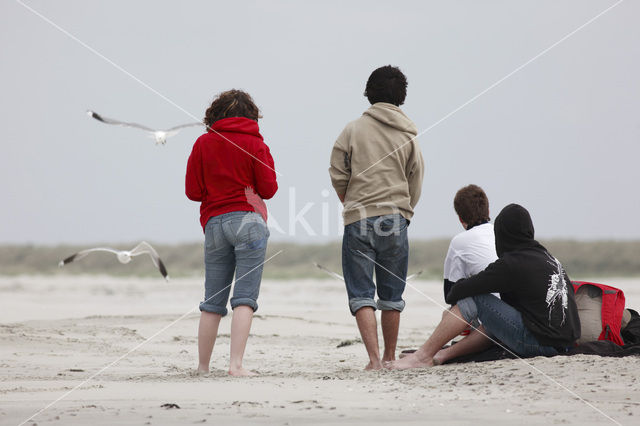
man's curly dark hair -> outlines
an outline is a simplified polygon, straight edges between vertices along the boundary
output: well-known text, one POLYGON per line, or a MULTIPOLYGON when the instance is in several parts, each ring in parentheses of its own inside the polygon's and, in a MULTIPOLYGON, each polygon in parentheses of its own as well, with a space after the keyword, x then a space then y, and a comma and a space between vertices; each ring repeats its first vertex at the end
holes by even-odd
POLYGON ((398 67, 388 65, 375 69, 369 77, 364 94, 368 99, 371 104, 382 102, 389 103, 398 106, 402 105, 406 97, 407 81, 406 77, 398 67))
POLYGON ((231 117, 244 117, 256 121, 262 117, 258 108, 249 94, 240 90, 233 89, 221 93, 217 95, 210 106, 206 111, 204 119, 204 124, 209 127, 219 120, 231 117))

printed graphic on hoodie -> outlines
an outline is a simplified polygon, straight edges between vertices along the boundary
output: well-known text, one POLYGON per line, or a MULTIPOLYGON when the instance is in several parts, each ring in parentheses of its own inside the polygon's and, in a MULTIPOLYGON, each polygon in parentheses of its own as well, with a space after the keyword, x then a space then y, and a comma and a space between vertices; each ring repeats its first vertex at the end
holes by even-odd
POLYGON ((564 270, 560 262, 554 257, 547 253, 550 260, 546 261, 555 268, 555 273, 550 274, 546 298, 549 315, 549 323, 551 323, 551 318, 552 312, 555 307, 557 302, 560 301, 562 308, 562 320, 560 325, 564 324, 566 317, 566 311, 568 307, 568 293, 567 295, 568 288, 566 283, 564 270))

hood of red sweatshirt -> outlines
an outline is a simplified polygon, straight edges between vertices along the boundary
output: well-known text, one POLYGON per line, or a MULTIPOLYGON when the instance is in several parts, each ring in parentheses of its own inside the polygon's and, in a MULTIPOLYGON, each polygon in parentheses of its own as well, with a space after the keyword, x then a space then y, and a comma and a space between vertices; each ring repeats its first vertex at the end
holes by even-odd
POLYGON ((259 131, 259 127, 258 122, 244 117, 231 117, 222 119, 215 122, 211 125, 211 129, 207 129, 208 132, 225 132, 242 133, 256 136, 262 139, 262 137, 259 131))

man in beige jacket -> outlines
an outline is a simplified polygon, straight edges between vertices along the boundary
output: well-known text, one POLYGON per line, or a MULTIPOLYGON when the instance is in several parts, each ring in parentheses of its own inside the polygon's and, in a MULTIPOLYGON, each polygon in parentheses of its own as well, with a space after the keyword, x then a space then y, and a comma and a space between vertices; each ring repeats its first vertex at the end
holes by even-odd
POLYGON ((329 171, 334 189, 344 206, 344 233, 342 251, 343 270, 351 312, 355 317, 370 360, 365 369, 381 369, 383 361, 395 360, 400 313, 405 305, 403 298, 408 262, 408 248, 407 229, 420 195, 424 171, 424 163, 416 138, 417 130, 414 124, 399 108, 406 96, 407 80, 397 67, 385 66, 374 70, 367 82, 365 94, 372 106, 359 118, 348 124, 338 138, 332 150, 329 171), (381 309, 381 322, 384 341, 384 355, 380 358, 375 309, 381 309), (376 283, 372 280, 375 269, 376 283), (377 291, 378 301, 374 300, 377 291))

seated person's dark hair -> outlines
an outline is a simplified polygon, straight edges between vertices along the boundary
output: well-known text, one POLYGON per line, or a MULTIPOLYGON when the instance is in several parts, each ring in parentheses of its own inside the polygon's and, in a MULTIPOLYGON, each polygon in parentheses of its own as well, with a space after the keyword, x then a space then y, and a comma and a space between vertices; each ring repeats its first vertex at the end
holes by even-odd
POLYGON ((489 201, 484 191, 479 186, 471 184, 460 189, 456 194, 454 200, 454 208, 461 220, 471 227, 477 225, 488 222, 489 220, 489 201))
POLYGON ((406 77, 398 67, 387 65, 374 70, 369 77, 364 94, 368 99, 371 104, 382 102, 389 103, 398 106, 402 105, 406 97, 407 80, 406 77))
POLYGON ((210 106, 206 111, 205 116, 203 121, 206 126, 210 126, 217 121, 225 118, 234 117, 244 117, 256 121, 262 117, 258 108, 249 94, 240 90, 232 89, 218 94, 210 106))

